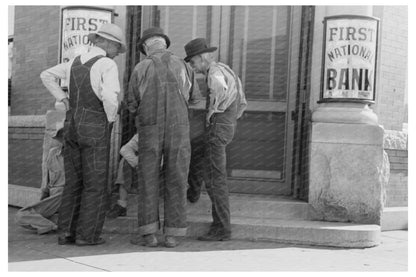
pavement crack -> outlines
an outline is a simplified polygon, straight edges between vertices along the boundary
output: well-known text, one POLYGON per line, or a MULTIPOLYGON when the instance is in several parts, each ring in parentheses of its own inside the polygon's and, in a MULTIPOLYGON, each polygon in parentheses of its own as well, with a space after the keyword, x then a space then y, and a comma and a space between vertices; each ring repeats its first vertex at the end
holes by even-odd
POLYGON ((107 272, 111 272, 112 271, 101 268, 97 267, 87 264, 73 260, 70 258, 54 254, 52 254, 49 252, 47 252, 37 248, 29 247, 31 249, 44 254, 49 255, 50 255, 56 258, 60 258, 68 261, 74 263, 85 266, 96 269, 107 272))
POLYGON ((86 264, 81 262, 75 261, 69 258, 61 257, 64 259, 77 264, 85 266, 96 269, 107 272, 111 272, 112 271, 108 270, 101 268, 86 264))

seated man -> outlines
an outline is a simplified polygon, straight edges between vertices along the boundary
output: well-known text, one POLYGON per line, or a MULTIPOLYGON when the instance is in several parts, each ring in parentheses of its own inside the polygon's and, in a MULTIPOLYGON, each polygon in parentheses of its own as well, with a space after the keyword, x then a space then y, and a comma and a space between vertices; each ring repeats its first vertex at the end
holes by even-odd
POLYGON ((129 142, 127 143, 120 149, 120 153, 122 157, 120 161, 116 179, 115 184, 119 186, 119 199, 117 202, 107 214, 107 217, 112 218, 116 218, 120 216, 126 216, 127 212, 127 199, 128 193, 133 187, 133 180, 137 180, 138 153, 138 134, 135 134, 129 142))
POLYGON ((42 183, 40 201, 32 205, 30 205, 19 210, 16 215, 16 223, 25 228, 36 231, 39 234, 45 234, 57 229, 56 218, 53 217, 58 211, 61 202, 61 198, 65 182, 63 155, 63 136, 62 132, 65 116, 65 112, 55 111, 49 111, 46 115, 46 128, 44 144, 44 160, 43 165, 45 173, 42 183))

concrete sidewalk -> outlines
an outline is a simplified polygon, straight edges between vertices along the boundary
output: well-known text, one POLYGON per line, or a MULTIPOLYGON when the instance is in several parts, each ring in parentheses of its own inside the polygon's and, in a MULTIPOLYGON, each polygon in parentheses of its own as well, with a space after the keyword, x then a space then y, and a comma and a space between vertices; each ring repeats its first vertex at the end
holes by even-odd
POLYGON ((171 249, 160 247, 152 249, 130 244, 131 235, 121 234, 103 234, 108 243, 103 245, 87 247, 67 246, 61 246, 57 244, 56 234, 38 236, 30 231, 17 226, 14 222, 14 216, 18 209, 9 207, 8 245, 9 271, 408 271, 408 231, 398 231, 382 232, 380 247, 361 249, 352 249, 304 246, 266 242, 256 242, 235 240, 224 242, 202 242, 187 237, 178 248, 171 249))

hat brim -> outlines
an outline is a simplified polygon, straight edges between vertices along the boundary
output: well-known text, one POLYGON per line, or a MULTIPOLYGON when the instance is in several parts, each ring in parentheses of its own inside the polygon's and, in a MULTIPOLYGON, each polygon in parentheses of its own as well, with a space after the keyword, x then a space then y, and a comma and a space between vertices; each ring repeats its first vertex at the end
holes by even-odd
POLYGON ((88 40, 92 42, 92 43, 96 43, 95 42, 98 36, 100 36, 106 39, 119 43, 121 46, 119 50, 119 53, 124 53, 126 52, 126 48, 125 43, 110 36, 108 36, 105 34, 90 33, 89 35, 88 33, 88 40))
POLYGON ((138 47, 141 53, 143 53, 145 56, 146 54, 143 47, 144 42, 148 39, 155 36, 159 36, 164 38, 166 42, 166 48, 169 48, 170 44, 170 40, 168 36, 162 33, 152 33, 154 34, 149 34, 144 36, 139 39, 138 43, 138 47))
POLYGON ((197 55, 203 54, 204 53, 213 52, 217 50, 217 47, 210 47, 208 48, 202 49, 195 52, 190 55, 189 54, 186 58, 185 56, 185 62, 189 62, 191 59, 193 57, 197 55))

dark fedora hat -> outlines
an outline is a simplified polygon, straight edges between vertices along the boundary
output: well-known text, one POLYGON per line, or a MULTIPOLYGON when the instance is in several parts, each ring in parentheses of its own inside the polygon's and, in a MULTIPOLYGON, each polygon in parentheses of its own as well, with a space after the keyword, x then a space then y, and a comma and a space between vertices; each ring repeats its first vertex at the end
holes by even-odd
POLYGON ((217 47, 208 47, 205 39, 203 38, 197 38, 195 39, 194 39, 189 42, 184 46, 186 54, 187 55, 184 60, 187 62, 189 62, 191 58, 197 55, 204 53, 216 51, 217 47))
POLYGON ((167 48, 170 46, 170 41, 169 37, 165 35, 163 29, 158 27, 152 27, 143 31, 143 35, 141 37, 138 42, 138 46, 140 51, 141 52, 146 55, 146 54, 143 47, 144 42, 148 39, 155 36, 159 36, 164 38, 165 39, 167 48))

